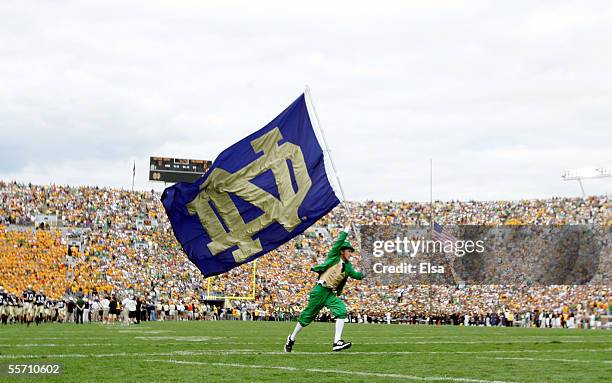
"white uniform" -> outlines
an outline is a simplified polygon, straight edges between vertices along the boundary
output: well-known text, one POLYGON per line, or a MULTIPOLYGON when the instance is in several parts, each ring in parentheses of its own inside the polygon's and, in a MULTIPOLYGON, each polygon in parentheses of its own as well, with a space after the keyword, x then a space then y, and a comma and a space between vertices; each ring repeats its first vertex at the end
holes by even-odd
POLYGON ((105 324, 108 319, 109 309, 110 302, 109 299, 105 298, 100 302, 100 305, 102 309, 102 319, 105 324))
POLYGON ((34 316, 34 308, 33 303, 35 298, 35 294, 33 290, 28 290, 23 293, 23 303, 21 312, 23 316, 24 315, 32 317, 34 316))
POLYGON ((43 315, 44 315, 44 309, 46 301, 46 297, 44 294, 40 293, 35 295, 34 308, 34 316, 37 317, 43 315))
POLYGON ((0 316, 7 316, 9 315, 8 311, 8 296, 9 295, 4 292, 0 292, 0 316))

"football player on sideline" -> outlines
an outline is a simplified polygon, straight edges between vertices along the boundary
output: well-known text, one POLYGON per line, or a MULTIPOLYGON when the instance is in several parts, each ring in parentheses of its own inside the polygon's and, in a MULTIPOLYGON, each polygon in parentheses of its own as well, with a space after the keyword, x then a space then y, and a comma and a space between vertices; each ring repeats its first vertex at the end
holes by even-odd
POLYGON ((8 295, 4 290, 4 289, 1 285, 0 288, 0 319, 1 323, 6 325, 8 320, 9 314, 8 295))
POLYGON ((61 298, 55 303, 55 308, 57 312, 57 321, 60 323, 65 323, 67 315, 67 310, 65 302, 63 298, 61 298))
POLYGON ((55 313, 56 311, 54 307, 55 306, 55 302, 51 299, 47 299, 44 306, 44 310, 43 321, 46 322, 54 322, 57 316, 55 313))
POLYGON ((8 294, 8 323, 12 323, 15 324, 19 322, 21 313, 19 312, 21 311, 20 304, 18 297, 14 294, 8 294))
POLYGON ((22 323, 26 321, 28 328, 34 317, 34 309, 33 305, 36 294, 33 289, 32 285, 28 285, 27 290, 23 292, 22 297, 22 303, 23 301, 22 310, 22 323))
POLYGON ((45 306, 46 301, 46 297, 44 293, 44 289, 41 289, 40 292, 35 295, 34 312, 34 319, 37 326, 43 321, 44 308, 45 306))

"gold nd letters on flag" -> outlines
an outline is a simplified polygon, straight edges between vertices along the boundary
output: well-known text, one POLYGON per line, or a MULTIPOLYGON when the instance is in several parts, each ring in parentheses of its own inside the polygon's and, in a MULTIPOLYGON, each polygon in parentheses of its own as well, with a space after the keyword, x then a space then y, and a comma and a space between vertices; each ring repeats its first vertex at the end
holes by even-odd
POLYGON ((196 215, 212 240, 207 246, 212 254, 216 255, 234 246, 239 246, 232 253, 236 262, 241 262, 262 249, 259 239, 252 239, 252 236, 274 222, 279 222, 287 231, 291 231, 303 221, 298 215, 298 210, 312 184, 300 146, 288 142, 278 145, 279 141, 283 138, 279 129, 275 128, 250 143, 256 153, 263 152, 263 155, 236 172, 231 173, 216 167, 200 187, 200 192, 194 200, 187 204, 189 212, 196 215), (228 194, 232 193, 262 210, 264 214, 246 224, 228 194), (250 180, 269 170, 273 172, 280 199, 250 182, 250 180), (292 169, 298 188, 297 193, 293 188, 287 159, 291 161, 292 169), (225 230, 222 223, 211 207, 211 201, 216 208, 219 215, 229 232, 225 230))

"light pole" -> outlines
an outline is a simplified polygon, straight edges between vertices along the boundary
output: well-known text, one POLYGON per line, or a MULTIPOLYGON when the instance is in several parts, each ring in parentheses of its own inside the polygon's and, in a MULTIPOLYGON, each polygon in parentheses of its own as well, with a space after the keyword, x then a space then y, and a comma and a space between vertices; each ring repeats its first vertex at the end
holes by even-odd
POLYGON ((587 197, 583 186, 582 180, 586 179, 590 179, 605 178, 612 177, 612 169, 608 168, 596 168, 594 169, 568 170, 564 171, 561 176, 562 180, 567 181, 577 181, 581 189, 583 197, 587 197))

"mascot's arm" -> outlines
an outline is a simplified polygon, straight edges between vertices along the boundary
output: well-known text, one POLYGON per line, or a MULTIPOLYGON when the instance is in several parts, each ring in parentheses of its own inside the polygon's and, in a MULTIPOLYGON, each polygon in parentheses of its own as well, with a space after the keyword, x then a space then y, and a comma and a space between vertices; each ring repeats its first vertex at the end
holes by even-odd
POLYGON ((362 272, 356 271, 350 263, 346 263, 345 266, 345 271, 347 275, 348 276, 354 279, 361 280, 362 280, 364 276, 362 272))
POLYGON ((321 264, 312 267, 312 270, 319 273, 324 271, 332 265, 338 262, 340 257, 340 248, 346 239, 347 238, 349 229, 346 228, 339 234, 338 238, 330 250, 325 261, 321 264))

